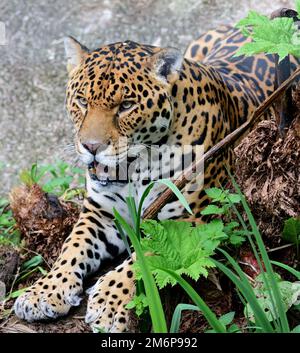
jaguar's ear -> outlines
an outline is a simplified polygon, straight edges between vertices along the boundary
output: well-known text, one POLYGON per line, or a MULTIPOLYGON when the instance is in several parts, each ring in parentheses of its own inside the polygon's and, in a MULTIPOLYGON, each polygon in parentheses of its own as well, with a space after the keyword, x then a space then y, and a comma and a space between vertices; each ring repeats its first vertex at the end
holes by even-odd
POLYGON ((175 82, 179 77, 180 71, 182 66, 183 56, 179 50, 175 48, 166 48, 161 50, 157 53, 152 56, 152 61, 157 76, 161 79, 171 84, 175 82))
POLYGON ((80 44, 77 40, 70 36, 64 39, 65 53, 66 53, 67 61, 67 69, 70 76, 72 72, 76 67, 78 67, 84 58, 85 58, 89 51, 86 47, 80 44))

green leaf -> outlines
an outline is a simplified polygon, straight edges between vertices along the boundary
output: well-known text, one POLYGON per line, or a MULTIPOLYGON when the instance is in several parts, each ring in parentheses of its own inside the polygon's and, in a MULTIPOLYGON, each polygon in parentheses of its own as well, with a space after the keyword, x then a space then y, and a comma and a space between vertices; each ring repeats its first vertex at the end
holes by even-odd
POLYGON ((5 300, 14 299, 18 297, 24 293, 28 288, 28 287, 24 288, 23 288, 19 290, 17 290, 13 292, 7 297, 6 296, 5 300))
POLYGON ((241 199, 239 195, 237 194, 228 194, 227 197, 231 203, 235 204, 240 203, 241 199))
POLYGON ((290 218, 284 222, 283 237, 284 240, 288 242, 297 244, 299 243, 300 233, 300 218, 290 218))
POLYGON ((238 51, 235 56, 245 55, 249 56, 260 53, 278 54, 280 61, 290 54, 297 56, 300 55, 299 44, 297 41, 297 29, 292 18, 282 17, 271 19, 254 11, 250 11, 247 17, 241 20, 236 26, 241 29, 244 34, 252 38, 252 42, 244 44, 238 51))
POLYGON ((36 267, 43 263, 43 259, 41 255, 36 255, 29 260, 23 263, 21 267, 21 271, 26 271, 34 267, 36 267))
POLYGON ((244 236, 239 233, 235 234, 231 234, 229 238, 230 245, 231 244, 236 246, 240 246, 246 239, 245 236, 244 236))
MULTIPOLYGON (((264 311, 269 321, 273 321, 273 319, 278 317, 277 311, 275 311, 273 306, 271 302, 271 295, 273 295, 273 289, 270 282, 269 275, 265 274, 264 278, 262 273, 256 277, 256 284, 254 290, 256 296, 259 303, 261 307, 264 311), (268 289, 266 281, 269 281, 269 287, 268 289)), ((298 302, 298 298, 300 295, 300 282, 295 282, 283 281, 277 274, 277 280, 280 293, 282 298, 282 302, 285 310, 285 312, 294 304, 298 302)), ((247 303, 246 309, 249 319, 254 322, 254 314, 251 306, 247 303)))
POLYGON ((215 205, 208 205, 208 206, 204 208, 201 212, 202 215, 217 215, 224 214, 225 210, 223 207, 219 207, 215 205))
POLYGON ((135 312, 139 318, 143 313, 144 313, 145 309, 149 307, 149 303, 147 297, 146 298, 145 294, 141 293, 141 294, 134 296, 134 298, 125 306, 127 310, 128 309, 135 309, 135 312))
POLYGON ((295 8, 299 16, 300 16, 300 0, 296 0, 295 4, 295 8))
POLYGON ((113 209, 115 218, 119 224, 124 230, 125 233, 127 233, 136 252, 138 261, 140 266, 141 274, 143 278, 143 282, 145 287, 145 291, 149 304, 149 310, 153 326, 154 333, 167 333, 167 326, 164 312, 162 306, 161 300, 159 294, 155 281, 151 272, 148 265, 141 246, 133 229, 118 212, 114 207, 113 209))
POLYGON ((187 201, 180 190, 177 187, 171 180, 167 179, 159 179, 161 180, 157 180, 156 183, 160 183, 165 185, 169 188, 170 188, 172 192, 173 192, 180 202, 184 207, 190 214, 194 214, 193 213, 187 201))
POLYGON ((179 305, 178 303, 173 313, 170 329, 170 333, 177 333, 179 332, 180 324, 181 319, 182 311, 186 310, 199 311, 201 310, 197 307, 198 306, 188 304, 180 303, 179 305))
POLYGON ((223 315, 219 318, 219 321, 225 326, 229 325, 233 320, 235 315, 235 312, 231 312, 227 313, 223 315))
POLYGON ((275 261, 271 261, 271 263, 284 269, 291 273, 293 275, 300 281, 300 272, 289 266, 285 264, 275 261))
POLYGON ((178 282, 161 269, 169 269, 180 275, 184 274, 196 280, 202 275, 207 277, 209 268, 214 266, 209 256, 213 254, 215 249, 226 236, 223 232, 223 223, 219 220, 215 220, 209 224, 203 224, 193 228, 189 222, 176 222, 168 220, 159 222, 152 220, 146 220, 140 225, 146 237, 141 239, 141 245, 144 253, 150 255, 145 257, 148 264, 159 288, 163 288, 168 284, 174 285, 178 282))
POLYGON ((300 325, 296 326, 296 327, 292 329, 291 333, 300 333, 300 325))
POLYGON ((239 327, 235 324, 233 324, 228 328, 228 332, 231 333, 240 333, 241 331, 239 327))
POLYGON ((210 198, 216 201, 220 201, 222 199, 223 191, 221 189, 214 187, 215 188, 210 188, 205 190, 205 191, 209 198, 210 198))

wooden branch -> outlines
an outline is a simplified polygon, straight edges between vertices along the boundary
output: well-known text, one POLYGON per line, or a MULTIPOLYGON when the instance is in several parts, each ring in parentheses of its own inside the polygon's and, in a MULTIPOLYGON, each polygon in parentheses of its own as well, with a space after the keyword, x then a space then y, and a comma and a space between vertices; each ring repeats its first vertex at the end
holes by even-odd
MULTIPOLYGON (((176 180, 173 181, 180 191, 190 180, 190 178, 197 168, 208 161, 211 157, 235 142, 240 136, 254 124, 277 99, 281 97, 284 93, 291 85, 296 78, 300 77, 300 67, 276 90, 254 111, 250 119, 223 139, 203 155, 201 159, 192 163, 190 167, 186 168, 176 180)), ((155 218, 158 212, 169 202, 174 198, 173 192, 168 188, 152 203, 148 207, 143 214, 143 219, 151 219, 155 218)))

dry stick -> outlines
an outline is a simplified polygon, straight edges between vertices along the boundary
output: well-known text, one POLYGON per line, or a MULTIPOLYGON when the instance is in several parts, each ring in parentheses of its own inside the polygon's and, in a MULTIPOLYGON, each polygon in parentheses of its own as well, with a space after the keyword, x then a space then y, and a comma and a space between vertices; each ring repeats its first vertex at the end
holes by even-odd
MULTIPOLYGON (((180 191, 190 180, 190 178, 199 167, 222 149, 223 149, 230 145, 235 141, 261 117, 265 112, 277 99, 283 95, 286 90, 293 82, 296 78, 300 77, 300 69, 298 69, 276 90, 255 110, 250 119, 223 139, 203 155, 201 159, 192 163, 190 167, 186 168, 174 182, 180 191)), ((168 202, 174 198, 172 190, 168 188, 152 203, 148 207, 143 214, 143 219, 153 219, 157 214, 168 202)))

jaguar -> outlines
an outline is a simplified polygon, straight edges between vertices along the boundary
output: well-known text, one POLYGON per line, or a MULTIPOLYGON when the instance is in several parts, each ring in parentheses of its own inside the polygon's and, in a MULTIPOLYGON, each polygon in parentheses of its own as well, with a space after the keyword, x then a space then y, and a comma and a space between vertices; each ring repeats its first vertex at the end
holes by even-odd
MULTIPOLYGON (((217 29, 207 32, 191 43, 184 54, 172 47, 163 48, 127 41, 104 45, 92 51, 71 37, 64 39, 69 79, 66 91, 66 106, 75 128, 75 148, 80 158, 86 166, 86 183, 87 195, 78 221, 64 243, 60 254, 49 273, 26 290, 15 302, 14 311, 19 318, 30 321, 54 319, 67 314, 71 307, 80 305, 83 295, 84 279, 99 269, 105 260, 112 260, 127 250, 114 221, 113 207, 117 209, 129 223, 130 219, 126 204, 126 198, 130 192, 137 202, 151 180, 145 157, 151 148, 158 152, 150 167, 151 171, 155 170, 157 179, 163 177, 158 164, 163 162, 172 180, 177 174, 176 153, 165 154, 168 148, 185 146, 200 147, 206 152, 227 135, 249 119, 255 108, 274 91, 275 73, 274 57, 270 55, 258 55, 250 57, 236 56, 237 50, 248 40, 238 29, 228 26, 221 26, 217 29), (133 162, 132 174, 120 177, 121 171, 126 172, 133 162)), ((132 266, 135 259, 133 255, 98 279, 92 288, 88 289, 88 302, 85 320, 94 331, 101 329, 107 332, 123 332, 128 330, 129 313, 125 306, 135 294, 135 278, 132 266)), ((234 166, 233 151, 228 148, 206 165, 201 187, 192 188, 188 185, 183 191, 194 216, 187 213, 177 199, 164 206, 158 214, 158 219, 199 220, 201 209, 209 203, 204 189, 226 183, 226 166, 234 166)), ((161 186, 155 185, 144 205, 144 210, 162 191, 161 186)))

